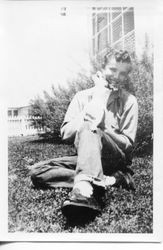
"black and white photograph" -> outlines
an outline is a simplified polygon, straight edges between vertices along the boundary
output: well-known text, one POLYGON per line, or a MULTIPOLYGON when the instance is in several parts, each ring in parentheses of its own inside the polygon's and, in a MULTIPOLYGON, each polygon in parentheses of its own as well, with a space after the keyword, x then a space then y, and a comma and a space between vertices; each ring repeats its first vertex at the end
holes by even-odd
POLYGON ((160 241, 161 230, 160 225, 163 216, 158 217, 162 202, 160 198, 161 172, 161 162, 158 151, 161 146, 161 127, 159 123, 161 116, 160 100, 163 98, 157 72, 160 68, 158 46, 155 51, 156 32, 161 31, 161 22, 159 25, 159 16, 163 15, 163 7, 159 1, 77 1, 13 1, 0 2, 0 36, 3 47, 2 82, 1 100, 5 121, 5 132, 2 136, 2 149, 7 148, 3 157, 1 182, 4 204, 2 208, 2 224, 4 228, 2 239, 14 240, 65 241, 71 240, 100 241, 106 242, 113 241, 160 241), (154 123, 154 116, 158 122, 154 123))

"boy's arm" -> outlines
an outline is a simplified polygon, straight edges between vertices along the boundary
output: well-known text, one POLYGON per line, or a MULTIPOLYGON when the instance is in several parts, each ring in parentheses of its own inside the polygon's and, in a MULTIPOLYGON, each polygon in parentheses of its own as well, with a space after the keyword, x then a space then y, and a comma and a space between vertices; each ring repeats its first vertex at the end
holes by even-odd
POLYGON ((105 131, 109 136, 110 134, 110 136, 114 141, 121 149, 125 151, 125 150, 130 148, 132 146, 130 140, 124 135, 116 132, 112 129, 111 128, 109 129, 106 131, 105 131))
POLYGON ((71 142, 73 142, 75 135, 77 131, 81 125, 83 121, 83 113, 80 107, 78 99, 78 94, 76 94, 72 100, 69 106, 67 111, 62 125, 60 130, 61 136, 63 140, 67 140, 71 142))
POLYGON ((113 130, 112 128, 108 129, 105 132, 111 136, 111 137, 117 144, 122 150, 127 150, 131 148, 135 140, 137 128, 138 120, 138 106, 136 98, 133 95, 128 101, 125 107, 125 109, 121 117, 118 131, 113 130))
POLYGON ((136 135, 138 123, 138 105, 137 100, 135 96, 130 96, 130 97, 127 102, 125 109, 121 117, 120 124, 120 133, 128 137, 132 145, 135 141, 136 135))
POLYGON ((81 126, 83 122, 83 112, 80 112, 75 118, 68 122, 64 122, 61 127, 61 134, 62 140, 66 140, 72 142, 73 142, 77 131, 78 131, 81 126))

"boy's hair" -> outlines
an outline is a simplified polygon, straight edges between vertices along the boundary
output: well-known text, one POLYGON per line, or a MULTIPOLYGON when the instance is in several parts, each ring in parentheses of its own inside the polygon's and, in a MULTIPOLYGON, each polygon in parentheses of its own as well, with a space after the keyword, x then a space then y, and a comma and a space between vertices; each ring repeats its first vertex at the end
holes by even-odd
MULTIPOLYGON (((115 58, 116 62, 128 63, 129 65, 129 71, 128 71, 129 73, 132 69, 132 61, 130 56, 128 52, 128 51, 124 50, 126 51, 119 50, 121 51, 114 51, 114 53, 112 54, 109 53, 105 55, 104 60, 102 66, 103 70, 107 64, 108 64, 111 59, 111 58, 115 58)), ((131 93, 135 94, 134 93, 134 89, 133 84, 130 80, 131 79, 127 78, 125 86, 125 89, 131 93)))
POLYGON ((129 51, 118 50, 120 51, 116 51, 113 55, 107 54, 105 55, 102 67, 105 68, 105 67, 109 62, 111 57, 114 57, 117 62, 122 62, 131 64, 131 58, 128 52, 129 51))

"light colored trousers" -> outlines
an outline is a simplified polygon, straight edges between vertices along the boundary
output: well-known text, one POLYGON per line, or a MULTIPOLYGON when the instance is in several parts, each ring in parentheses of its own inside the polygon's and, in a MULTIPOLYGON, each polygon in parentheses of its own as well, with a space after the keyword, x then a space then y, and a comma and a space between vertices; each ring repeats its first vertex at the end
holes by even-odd
POLYGON ((34 185, 38 187, 68 187, 72 188, 74 184, 74 181, 87 180, 92 182, 96 185, 103 186, 103 182, 105 175, 111 175, 119 169, 123 168, 128 164, 127 160, 126 155, 117 145, 108 134, 105 133, 99 128, 95 134, 90 130, 88 122, 84 122, 82 127, 79 132, 76 133, 75 142, 75 146, 77 150, 77 155, 73 156, 66 156, 52 159, 44 161, 37 163, 30 167, 30 171, 31 179, 34 185))

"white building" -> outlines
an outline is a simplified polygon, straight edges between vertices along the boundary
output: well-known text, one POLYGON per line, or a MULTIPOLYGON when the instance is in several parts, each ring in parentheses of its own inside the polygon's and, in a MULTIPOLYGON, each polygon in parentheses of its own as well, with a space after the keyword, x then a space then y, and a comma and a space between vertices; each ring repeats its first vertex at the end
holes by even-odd
POLYGON ((30 108, 30 106, 26 106, 22 107, 12 107, 8 108, 8 136, 20 136, 20 135, 24 136, 29 135, 33 135, 43 131, 41 128, 39 130, 35 128, 31 124, 31 117, 29 112, 30 108))

